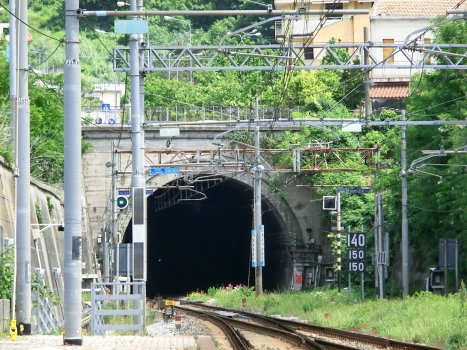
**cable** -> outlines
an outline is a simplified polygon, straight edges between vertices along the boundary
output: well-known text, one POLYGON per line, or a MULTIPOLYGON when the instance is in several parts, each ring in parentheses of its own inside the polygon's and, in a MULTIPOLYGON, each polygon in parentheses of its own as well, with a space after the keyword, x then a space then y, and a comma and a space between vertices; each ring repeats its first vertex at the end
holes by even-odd
POLYGON ((29 28, 38 33, 48 38, 61 42, 61 43, 64 42, 64 38, 60 39, 55 38, 44 33, 37 29, 26 23, 10 11, 8 7, 1 3, 0 2, 0 7, 7 11, 9 14, 9 15, 13 17, 20 22, 25 25, 29 28))
POLYGON ((61 47, 63 43, 64 42, 60 41, 59 45, 55 48, 49 56, 48 56, 42 61, 38 63, 38 66, 32 67, 34 66, 30 66, 29 69, 37 68, 38 67, 49 60, 60 47, 61 47))

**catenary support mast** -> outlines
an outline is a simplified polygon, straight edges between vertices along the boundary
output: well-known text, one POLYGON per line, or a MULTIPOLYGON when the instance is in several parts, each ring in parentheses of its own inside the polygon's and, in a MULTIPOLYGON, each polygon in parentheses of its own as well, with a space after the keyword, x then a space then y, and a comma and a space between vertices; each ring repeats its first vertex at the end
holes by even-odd
POLYGON ((81 325, 82 311, 81 299, 82 261, 82 222, 81 218, 82 204, 81 198, 82 194, 81 139, 81 69, 79 59, 79 23, 77 10, 79 6, 79 0, 67 0, 65 12, 66 48, 64 68, 64 150, 64 186, 65 228, 64 287, 64 300, 65 324, 64 345, 82 345, 81 325))
POLYGON ((17 323, 19 327, 19 334, 31 334, 31 238, 30 234, 31 230, 30 175, 30 102, 28 94, 28 26, 27 0, 21 0, 19 3, 19 13, 20 23, 18 24, 19 30, 18 78, 18 125, 21 127, 17 137, 17 168, 15 172, 16 178, 16 226, 17 280, 16 289, 17 323))

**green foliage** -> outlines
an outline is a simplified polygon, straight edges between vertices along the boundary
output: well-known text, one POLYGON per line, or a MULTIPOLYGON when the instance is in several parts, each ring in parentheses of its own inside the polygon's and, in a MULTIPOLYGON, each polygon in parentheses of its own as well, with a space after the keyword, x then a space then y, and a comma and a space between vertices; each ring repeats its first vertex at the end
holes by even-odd
MULTIPOLYGON (((233 132, 229 134, 229 139, 233 141, 238 142, 240 147, 246 148, 250 148, 254 147, 254 131, 248 130, 239 130, 233 132)), ((282 139, 281 137, 276 134, 265 132, 267 133, 260 133, 260 148, 266 149, 270 149, 277 148, 282 139)))
POLYGON ((208 295, 212 297, 215 296, 216 292, 217 294, 218 289, 214 287, 209 287, 208 290, 208 295))
POLYGON ((34 203, 35 210, 37 219, 39 224, 43 224, 44 222, 43 214, 42 213, 42 209, 39 203, 35 202, 37 203, 34 203))
POLYGON ((39 293, 39 297, 42 299, 46 298, 55 306, 61 305, 62 299, 56 295, 50 287, 50 286, 43 284, 43 281, 40 279, 38 277, 35 273, 32 274, 31 283, 31 291, 36 294, 39 293))
POLYGON ((467 346, 467 335, 464 333, 457 333, 450 335, 448 339, 446 341, 446 346, 445 348, 449 350, 454 350, 465 349, 467 346))
MULTIPOLYGON (((322 289, 318 290, 282 293, 265 292, 260 296, 247 297, 247 304, 249 308, 265 315, 279 315, 285 317, 295 317, 306 322, 320 326, 347 330, 351 329, 362 334, 370 334, 407 342, 414 342, 430 346, 455 350, 465 348, 465 322, 456 317, 458 310, 459 294, 453 294, 446 297, 436 295, 429 292, 421 292, 405 299, 375 299, 374 295, 366 295, 364 301, 360 301, 360 293, 358 285, 353 285, 351 295, 346 291, 339 294, 336 289, 322 289)), ((234 288, 224 290, 216 288, 217 292, 212 296, 201 293, 193 293, 188 296, 189 300, 206 301, 217 306, 242 308, 242 295, 234 291, 234 288)))
POLYGON ((47 202, 48 212, 50 217, 52 218, 53 216, 53 212, 54 206, 51 201, 51 197, 49 196, 46 197, 47 202))
POLYGON ((464 317, 466 314, 467 294, 467 292, 464 281, 462 279, 461 282, 460 289, 459 293, 460 307, 461 316, 464 317))
POLYGON ((11 297, 12 286, 14 277, 14 246, 8 246, 8 248, 3 252, 0 251, 0 299, 10 299, 11 297))
MULTIPOLYGON (((332 92, 332 96, 335 100, 343 103, 348 108, 352 110, 358 108, 364 98, 363 73, 361 70, 353 69, 343 69, 341 70, 321 70, 320 76, 325 75, 335 76, 335 78, 339 84, 333 84, 328 86, 334 85, 332 92)), ((341 62, 345 62, 351 57, 347 49, 342 48, 338 48, 333 50, 335 54, 341 62)), ((326 53, 323 58, 321 65, 334 65, 338 64, 337 59, 328 53, 326 53)), ((341 43, 340 39, 333 38, 328 42, 332 44, 341 43)), ((353 64, 358 64, 360 61, 360 57, 353 58, 353 64)))

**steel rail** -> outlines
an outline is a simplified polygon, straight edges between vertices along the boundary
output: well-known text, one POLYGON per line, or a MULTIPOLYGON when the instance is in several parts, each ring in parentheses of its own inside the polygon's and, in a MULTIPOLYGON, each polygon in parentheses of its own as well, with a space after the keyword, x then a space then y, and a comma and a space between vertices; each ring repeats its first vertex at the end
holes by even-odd
MULTIPOLYGON (((219 316, 197 310, 186 308, 182 308, 185 313, 193 315, 202 318, 206 319, 210 322, 221 328, 224 333, 229 341, 234 350, 250 350, 251 346, 242 335, 238 332, 227 322, 220 317, 219 316)), ((179 306, 175 306, 175 308, 179 308, 179 306)))
POLYGON ((269 324, 278 324, 308 332, 322 334, 323 336, 332 337, 339 339, 344 339, 350 341, 360 342, 389 349, 402 350, 442 350, 439 348, 419 344, 415 344, 389 339, 379 337, 356 333, 320 326, 313 325, 306 323, 276 318, 242 311, 242 310, 231 309, 198 303, 190 302, 185 302, 188 304, 204 308, 222 311, 234 312, 251 317, 257 318, 263 322, 269 322, 269 324))
POLYGON ((265 334, 274 337, 278 337, 291 344, 299 347, 303 349, 318 350, 326 350, 326 348, 305 336, 299 335, 292 331, 272 328, 268 326, 264 326, 257 324, 238 320, 220 315, 213 315, 212 312, 207 312, 176 305, 175 308, 184 312, 188 313, 192 312, 202 316, 203 317, 206 315, 218 318, 231 325, 244 329, 252 330, 256 333, 265 334))

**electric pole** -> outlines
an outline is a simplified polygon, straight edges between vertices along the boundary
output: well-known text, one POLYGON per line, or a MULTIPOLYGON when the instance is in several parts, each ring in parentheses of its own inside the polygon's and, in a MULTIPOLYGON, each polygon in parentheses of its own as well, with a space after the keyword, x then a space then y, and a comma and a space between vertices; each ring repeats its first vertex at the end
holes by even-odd
MULTIPOLYGON (((403 294, 403 298, 407 297, 409 293, 409 273, 408 264, 409 266, 408 258, 409 260, 408 251, 408 228, 407 205, 407 175, 408 177, 407 168, 406 143, 406 125, 402 125, 401 142, 401 172, 402 182, 401 186, 402 194, 402 243, 401 241, 402 249, 402 274, 403 294)), ((402 122, 405 122, 405 110, 402 110, 401 118, 402 122)))
MULTIPOLYGON (((133 281, 146 281, 146 207, 145 180, 143 158, 143 139, 141 115, 141 100, 140 87, 141 81, 139 49, 140 39, 139 34, 130 34, 130 63, 131 85, 131 115, 132 137, 132 175, 131 179, 132 195, 132 238, 133 260, 133 281)), ((142 0, 130 0, 130 11, 140 11, 142 8, 142 0)), ((143 316, 139 315, 133 316, 134 324, 143 324, 143 316)), ((142 301, 136 300, 133 302, 134 309, 142 309, 142 301)), ((138 288, 133 289, 134 294, 139 294, 143 291, 138 288)), ((141 19, 134 15, 133 20, 141 19)))
POLYGON ((19 31, 18 74, 18 124, 22 130, 17 134, 16 167, 15 171, 16 181, 16 260, 17 282, 16 289, 17 323, 19 327, 19 334, 31 334, 31 225, 30 219, 31 213, 30 190, 30 102, 28 92, 28 9, 26 0, 21 0, 19 11, 19 31))
POLYGON ((262 268, 265 264, 264 249, 264 227, 262 224, 261 189, 261 177, 262 167, 260 164, 260 129, 259 124, 258 101, 258 94, 255 97, 255 121, 256 121, 254 129, 255 164, 254 171, 254 228, 256 231, 256 249, 257 263, 255 273, 256 283, 256 295, 259 296, 263 294, 262 275, 262 268))
POLYGON ((79 22, 78 18, 79 0, 67 0, 65 12, 66 52, 64 67, 64 178, 65 237, 64 242, 65 249, 64 264, 64 296, 65 324, 64 345, 82 345, 81 321, 82 317, 81 293, 82 269, 82 221, 81 217, 82 211, 82 188, 81 184, 82 178, 81 151, 81 68, 79 58, 79 22))

